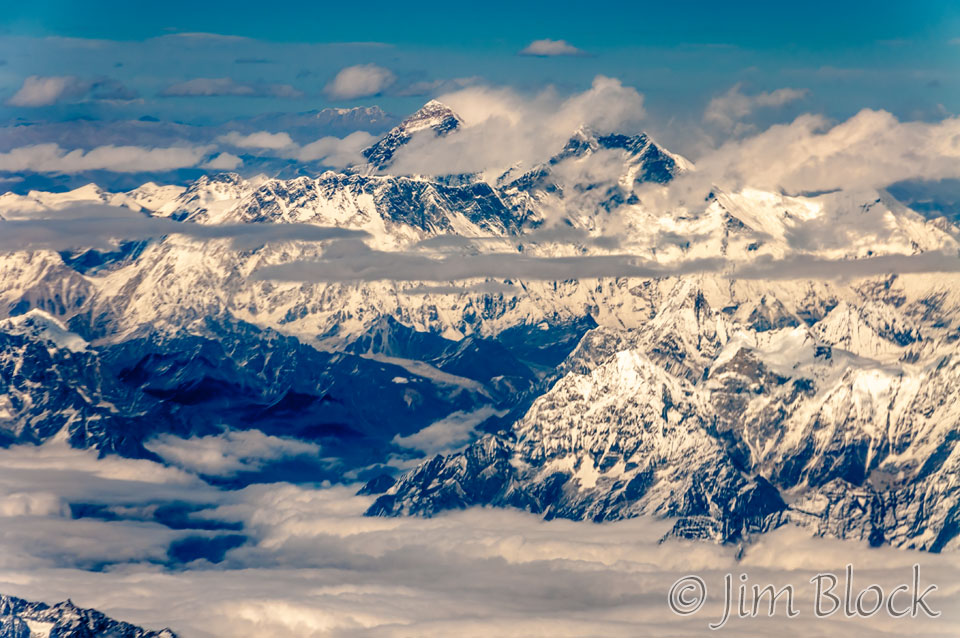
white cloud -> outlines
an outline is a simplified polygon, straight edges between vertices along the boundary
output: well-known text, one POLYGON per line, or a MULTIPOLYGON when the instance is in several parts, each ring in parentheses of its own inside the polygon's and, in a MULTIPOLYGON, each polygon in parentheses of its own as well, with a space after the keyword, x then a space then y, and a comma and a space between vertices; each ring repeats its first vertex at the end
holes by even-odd
POLYGON ((26 77, 21 87, 6 103, 11 106, 30 107, 48 106, 64 100, 83 96, 90 88, 90 83, 81 80, 74 76, 34 76, 26 77))
MULTIPOLYGON (((237 132, 232 132, 219 137, 217 141, 240 149, 255 149, 263 154, 286 158, 296 159, 302 162, 311 162, 318 161, 327 166, 342 167, 363 162, 361 151, 374 142, 376 137, 364 131, 357 131, 343 138, 332 136, 323 137, 302 147, 296 144, 287 132, 271 133, 264 130, 244 135, 237 132)), ((236 157, 228 153, 223 153, 230 158, 236 157)), ((227 159, 217 163, 227 164, 227 159)), ((212 161, 204 166, 211 167, 212 161)), ((234 167, 224 166, 229 169, 234 167)))
POLYGON ((585 55, 585 52, 563 40, 539 39, 532 42, 519 52, 519 55, 547 57, 560 56, 580 56, 585 55))
POLYGON ((901 122, 888 112, 865 109, 844 122, 833 125, 820 115, 802 115, 789 124, 777 125, 747 139, 730 141, 696 161, 697 171, 681 178, 673 188, 680 190, 693 183, 708 189, 710 181, 729 190, 746 186, 773 191, 782 190, 792 193, 839 189, 882 188, 894 182, 910 179, 935 180, 960 177, 960 118, 950 118, 937 122, 901 122))
POLYGON ((212 146, 176 146, 164 148, 149 148, 134 146, 101 146, 85 151, 81 149, 67 150, 54 143, 49 143, 16 148, 6 153, 0 153, 0 171, 18 172, 23 171, 50 173, 73 173, 95 170, 106 170, 118 172, 138 172, 163 171, 195 166, 208 154, 212 146))
POLYGON ((255 471, 261 469, 267 462, 295 456, 307 455, 318 456, 321 448, 314 444, 267 435, 257 430, 229 431, 219 435, 184 439, 170 435, 159 436, 146 443, 146 447, 172 465, 189 471, 212 476, 230 476, 242 471, 255 471))
POLYGON ((366 249, 362 244, 349 240, 342 246, 335 243, 328 246, 321 259, 293 261, 259 268, 249 276, 255 281, 273 281, 319 283, 388 281, 445 282, 484 279, 535 281, 553 281, 629 277, 645 279, 721 272, 733 279, 781 280, 786 279, 836 279, 866 277, 895 273, 960 273, 960 261, 955 254, 933 251, 912 255, 897 254, 857 259, 830 259, 801 255, 777 259, 759 258, 752 262, 739 262, 716 257, 688 259, 664 264, 653 260, 645 260, 630 254, 612 254, 554 257, 539 257, 513 252, 450 255, 439 258, 416 252, 383 252, 366 249))
POLYGON ((327 166, 341 167, 363 162, 361 151, 371 145, 378 138, 364 131, 357 131, 343 138, 339 138, 331 136, 325 137, 303 146, 295 156, 301 161, 320 161, 327 166))
POLYGON ((295 144, 289 135, 284 132, 276 133, 272 133, 265 131, 261 131, 244 135, 234 131, 219 137, 218 141, 226 143, 239 148, 248 148, 277 150, 291 147, 295 144))
POLYGON ((494 416, 503 416, 506 412, 501 412, 488 405, 477 410, 470 412, 457 411, 440 420, 435 422, 415 433, 407 436, 396 436, 392 441, 401 447, 419 450, 428 456, 445 453, 449 453, 461 447, 472 440, 474 428, 484 421, 494 416))
POLYGON ((45 492, 20 492, 0 496, 0 517, 29 516, 69 516, 69 507, 58 495, 45 492))
POLYGON ((243 164, 243 160, 237 156, 227 152, 221 152, 200 166, 203 168, 218 170, 234 170, 243 164))
POLYGON ((70 598, 78 605, 97 608, 117 618, 158 629, 168 625, 181 635, 209 638, 351 637, 358 638, 477 636, 609 636, 666 635, 687 638, 710 634, 705 625, 721 618, 724 574, 747 575, 749 584, 795 585, 798 617, 732 619, 725 629, 732 635, 815 635, 827 638, 855 635, 909 635, 920 638, 955 634, 960 624, 960 608, 951 603, 959 593, 960 554, 935 555, 849 542, 810 538, 808 531, 789 527, 755 539, 742 548, 681 541, 658 542, 671 524, 644 518, 608 523, 549 521, 515 510, 473 509, 430 518, 369 518, 361 515, 372 499, 354 496, 355 486, 318 489, 282 484, 255 485, 239 490, 217 490, 182 471, 146 461, 96 457, 95 453, 50 444, 0 449, 0 491, 37 503, 89 503, 105 508, 116 520, 65 517, 55 506, 36 506, 31 513, 6 518, 0 526, 0 592, 52 603, 70 598), (887 589, 912 578, 911 565, 920 564, 922 583, 940 586, 926 601, 944 614, 938 619, 906 618, 893 621, 883 613, 868 619, 814 616, 811 577, 821 570, 842 572, 847 563, 854 565, 857 591, 869 581, 887 589), (191 536, 211 537, 218 532, 165 527, 154 516, 159 506, 180 502, 205 508, 186 518, 189 523, 238 522, 249 541, 229 551, 220 564, 199 563, 165 570, 169 544, 191 536), (687 573, 700 575, 710 594, 700 613, 684 617, 670 613, 666 598, 672 584, 687 573))
MULTIPOLYGON (((736 129, 739 122, 760 108, 776 108, 801 99, 807 95, 808 91, 804 89, 783 88, 768 92, 763 92, 752 95, 746 95, 741 90, 742 85, 738 83, 722 95, 714 98, 709 102, 704 115, 704 120, 710 123, 716 124, 726 129, 736 129)), ((740 132, 748 129, 741 128, 740 132)))
POLYGON ((376 95, 382 92, 396 81, 395 75, 389 70, 372 63, 370 64, 350 66, 341 70, 325 88, 325 92, 331 97, 342 99, 351 99, 376 95))
POLYGON ((160 95, 166 97, 213 97, 218 96, 251 97, 296 98, 302 97, 303 93, 290 85, 282 84, 242 83, 227 77, 221 78, 197 78, 171 85, 162 91, 160 95))

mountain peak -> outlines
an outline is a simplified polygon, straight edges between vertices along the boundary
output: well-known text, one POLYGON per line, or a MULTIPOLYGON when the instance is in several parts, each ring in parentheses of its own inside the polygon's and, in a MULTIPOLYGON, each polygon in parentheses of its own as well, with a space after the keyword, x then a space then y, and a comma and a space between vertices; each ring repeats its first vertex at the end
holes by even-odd
POLYGON ((374 171, 384 169, 391 163, 396 152, 417 134, 429 130, 436 136, 444 136, 457 129, 462 125, 462 119, 451 109, 446 105, 436 100, 430 100, 417 111, 405 119, 375 143, 362 152, 363 156, 368 160, 368 170, 374 171))
POLYGON ((400 125, 393 130, 401 129, 409 134, 428 128, 434 129, 438 135, 445 134, 454 129, 458 128, 462 123, 462 119, 448 106, 437 100, 431 100, 414 113, 402 121, 400 125))

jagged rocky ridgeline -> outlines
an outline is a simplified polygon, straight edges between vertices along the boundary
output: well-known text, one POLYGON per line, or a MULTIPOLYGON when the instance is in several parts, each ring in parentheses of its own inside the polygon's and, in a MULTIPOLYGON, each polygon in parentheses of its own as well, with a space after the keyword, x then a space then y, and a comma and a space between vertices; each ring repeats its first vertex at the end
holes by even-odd
POLYGON ((168 629, 157 631, 150 631, 125 622, 115 620, 94 609, 86 609, 78 607, 69 600, 52 606, 38 602, 31 602, 18 598, 0 594, 0 638, 177 638, 177 634, 168 629))
POLYGON ((726 266, 694 274, 643 279, 615 276, 550 281, 477 277, 469 282, 328 280, 272 281, 249 276, 275 264, 366 255, 389 260, 393 252, 425 256, 630 257, 668 265, 717 256, 734 265, 789 263, 795 256, 855 265, 870 257, 957 253, 959 230, 946 220, 926 220, 882 191, 847 191, 805 196, 716 189, 703 201, 662 210, 637 194, 668 186, 693 165, 644 136, 578 129, 541 165, 513 168, 490 182, 467 174, 448 179, 389 175, 397 156, 417 136, 456 136, 465 123, 445 106, 433 101, 385 135, 351 171, 284 180, 228 174, 203 178, 185 188, 148 184, 127 193, 107 193, 93 186, 63 194, 0 195, 0 219, 27 220, 78 202, 109 204, 188 225, 306 223, 365 231, 365 240, 328 247, 288 240, 257 247, 180 235, 118 243, 113 249, 25 250, 0 257, 0 443, 40 443, 60 435, 75 446, 159 460, 149 445, 158 433, 188 437, 244 428, 322 444, 322 459, 284 480, 351 480, 376 477, 366 492, 383 492, 370 514, 427 514, 479 504, 519 507, 550 517, 601 520, 647 515, 675 518, 677 535, 732 541, 791 521, 822 534, 938 551, 956 547, 960 422, 957 357, 960 329, 960 283, 956 275, 927 273, 805 280, 733 276, 726 266), (381 477, 388 461, 407 466, 423 453, 408 446, 412 436, 451 414, 481 415, 464 450, 431 459, 396 480, 381 477))
POLYGON ((371 506, 369 514, 429 514, 474 505, 514 506, 552 517, 602 521, 642 515, 676 518, 675 535, 731 541, 790 522, 810 527, 820 534, 937 551, 957 546, 960 457, 955 447, 960 410, 954 389, 960 378, 960 333, 922 321, 925 305, 893 307, 865 298, 857 307, 843 301, 809 324, 761 299, 754 309, 731 312, 713 308, 692 281, 678 283, 671 302, 643 327, 622 333, 600 328, 588 333, 562 367, 566 372, 503 436, 487 435, 462 452, 428 461, 402 478, 371 506))

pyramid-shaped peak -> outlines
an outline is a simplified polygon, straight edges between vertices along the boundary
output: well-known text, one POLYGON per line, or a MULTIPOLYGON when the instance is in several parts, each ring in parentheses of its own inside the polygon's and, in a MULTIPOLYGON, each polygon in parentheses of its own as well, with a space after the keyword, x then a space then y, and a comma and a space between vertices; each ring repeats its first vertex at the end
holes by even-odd
POLYGON ((368 160, 367 169, 377 170, 384 169, 392 162, 394 154, 416 134, 422 131, 430 131, 437 136, 444 136, 460 127, 462 122, 459 116, 445 104, 436 100, 432 100, 404 120, 375 143, 361 153, 368 160))
POLYGON ((419 130, 430 128, 434 129, 438 134, 443 134, 458 127, 462 123, 462 119, 448 106, 437 100, 430 100, 417 111, 405 119, 398 128, 409 134, 419 130))

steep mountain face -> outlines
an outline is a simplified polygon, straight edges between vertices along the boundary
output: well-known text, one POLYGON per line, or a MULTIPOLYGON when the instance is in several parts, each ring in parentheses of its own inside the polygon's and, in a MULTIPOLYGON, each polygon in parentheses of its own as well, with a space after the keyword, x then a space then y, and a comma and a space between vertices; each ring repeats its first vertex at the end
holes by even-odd
POLYGON ((385 169, 389 166, 398 150, 418 134, 431 133, 436 136, 444 136, 457 129, 462 125, 462 119, 447 106, 435 100, 431 100, 418 111, 404 120, 373 145, 362 152, 368 163, 366 170, 371 171, 377 171, 385 169))
POLYGON ((125 622, 114 620, 96 610, 80 608, 68 600, 51 606, 44 603, 32 602, 6 595, 0 595, 0 638, 176 638, 177 635, 170 630, 150 631, 125 622))
POLYGON ((936 321, 925 321, 923 303, 885 304, 865 297, 855 306, 843 301, 811 325, 738 322, 735 309, 714 310, 693 279, 678 283, 671 302, 644 327, 624 335, 598 328, 586 337, 564 365, 569 371, 505 434, 482 439, 461 453, 426 462, 389 489, 370 510, 370 514, 429 513, 477 504, 510 505, 554 517, 606 520, 642 515, 676 518, 675 534, 729 541, 788 522, 809 526, 822 534, 938 551, 956 546, 960 491, 956 478, 960 461, 955 445, 960 409, 950 390, 960 373, 957 329, 945 329, 936 321))
POLYGON ((317 443, 322 449, 308 480, 378 477, 366 490, 382 494, 370 514, 424 514, 476 504, 519 507, 551 517, 604 520, 643 515, 671 517, 678 535, 733 540, 792 521, 833 536, 935 550, 957 545, 958 408, 956 350, 960 335, 960 284, 955 273, 800 279, 783 270, 795 260, 834 260, 839 268, 873 258, 957 253, 960 231, 945 221, 930 222, 881 191, 843 191, 802 197, 754 190, 714 191, 703 202, 665 209, 659 203, 675 177, 695 168, 646 137, 577 131, 552 158, 528 171, 503 175, 496 183, 384 175, 396 151, 419 135, 456 135, 464 123, 444 105, 431 102, 369 148, 364 169, 283 179, 204 176, 185 188, 147 184, 127 193, 108 193, 93 186, 62 193, 0 194, 0 218, 36 219, 79 203, 109 204, 192 227, 235 224, 269 230, 280 224, 308 224, 360 231, 363 238, 335 242, 202 240, 187 232, 152 240, 117 242, 113 249, 23 250, 0 257, 0 443, 41 442, 57 437, 104 452, 155 458, 149 441, 160 434, 186 437, 249 429, 317 443), (684 276, 540 279, 478 277, 452 284, 368 275, 366 258, 394 265, 404 258, 452 260, 488 254, 526 259, 583 257, 649 261, 669 270, 696 260, 717 264, 684 276), (464 414, 476 419, 463 450, 435 457, 397 480, 382 477, 428 452, 410 447, 419 432, 464 414), (254 276, 271 265, 321 263, 328 271, 277 281, 254 276))

